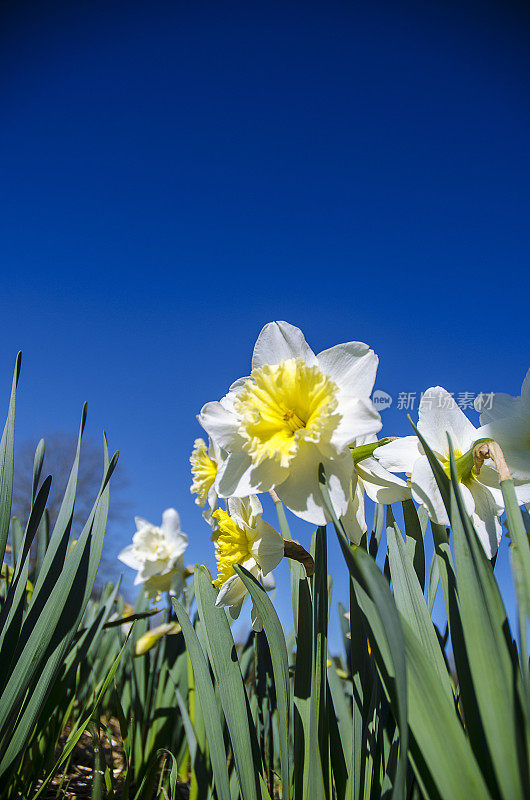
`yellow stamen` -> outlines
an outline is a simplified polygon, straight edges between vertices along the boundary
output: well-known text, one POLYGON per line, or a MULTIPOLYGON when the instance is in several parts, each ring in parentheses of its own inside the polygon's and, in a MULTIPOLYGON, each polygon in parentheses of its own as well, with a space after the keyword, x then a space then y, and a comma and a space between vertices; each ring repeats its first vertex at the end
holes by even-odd
MULTIPOLYGON (((473 468, 473 454, 472 449, 463 455, 460 451, 454 450, 454 455, 458 481, 467 486, 472 483, 475 478, 472 470, 473 468)), ((450 458, 449 451, 442 456, 441 462, 444 470, 450 479, 450 458)))

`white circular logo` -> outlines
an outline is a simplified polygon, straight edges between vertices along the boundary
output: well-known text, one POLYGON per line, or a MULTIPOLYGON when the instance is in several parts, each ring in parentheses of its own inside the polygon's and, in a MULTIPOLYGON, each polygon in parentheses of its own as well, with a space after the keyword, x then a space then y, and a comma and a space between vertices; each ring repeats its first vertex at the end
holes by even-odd
POLYGON ((389 394, 384 391, 380 390, 373 391, 372 400, 375 407, 378 411, 384 410, 390 407, 392 403, 392 398, 389 394))

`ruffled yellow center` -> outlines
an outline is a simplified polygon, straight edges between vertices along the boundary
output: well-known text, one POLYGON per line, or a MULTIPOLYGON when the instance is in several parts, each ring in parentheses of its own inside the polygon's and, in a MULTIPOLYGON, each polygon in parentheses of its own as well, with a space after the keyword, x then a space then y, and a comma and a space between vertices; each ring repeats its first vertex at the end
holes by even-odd
POLYGON ((245 440, 245 448, 256 465, 267 459, 273 459, 283 467, 287 467, 297 452, 301 442, 317 442, 329 437, 338 422, 338 416, 334 414, 337 408, 337 385, 316 366, 309 366, 301 359, 292 358, 281 362, 277 365, 265 365, 252 371, 251 377, 246 381, 234 404, 235 409, 241 418, 239 431, 245 440))
POLYGON ((241 564, 251 557, 250 548, 251 542, 245 530, 237 525, 224 509, 217 509, 212 515, 217 521, 218 527, 211 536, 214 542, 218 573, 217 579, 213 582, 215 586, 222 586, 234 573, 234 564, 241 564))
POLYGON ((136 532, 133 537, 133 551, 136 557, 140 561, 167 561, 173 554, 172 548, 166 537, 158 527, 152 526, 136 532))
POLYGON ((205 505, 209 491, 214 483, 217 472, 217 464, 209 455, 205 442, 201 439, 197 439, 194 444, 194 448, 190 457, 191 469, 193 480, 190 491, 197 494, 197 501, 201 506, 205 505))

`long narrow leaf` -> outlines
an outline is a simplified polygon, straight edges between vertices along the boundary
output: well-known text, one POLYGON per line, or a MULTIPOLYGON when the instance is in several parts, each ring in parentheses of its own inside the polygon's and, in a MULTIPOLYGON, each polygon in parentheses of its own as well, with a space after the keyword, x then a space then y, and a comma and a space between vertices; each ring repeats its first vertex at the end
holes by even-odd
POLYGON ((380 655, 380 665, 384 661, 392 683, 387 684, 393 696, 396 712, 396 718, 400 733, 400 748, 392 796, 393 800, 404 800, 406 787, 405 781, 406 777, 408 738, 407 705, 407 680, 404 641, 399 616, 386 581, 379 571, 373 559, 360 547, 350 547, 346 534, 337 517, 331 502, 323 468, 321 467, 319 477, 320 487, 326 508, 332 519, 344 557, 351 574, 361 585, 372 600, 374 613, 369 621, 373 630, 377 625, 378 635, 374 637, 374 644, 380 655))
POLYGON ((224 747, 223 733, 219 715, 219 711, 207 661, 196 633, 190 622, 184 606, 173 598, 173 606, 182 630, 193 669, 197 695, 202 712, 218 800, 229 800, 230 793, 226 754, 224 747))
POLYGON ((13 483, 14 437, 16 390, 20 373, 21 353, 19 352, 16 359, 12 383, 12 387, 7 418, 0 443, 0 564, 3 564, 11 516, 11 507, 13 483))
POLYGON ((289 666, 283 630, 273 605, 263 588, 255 578, 243 566, 234 566, 235 570, 247 588, 253 600, 255 606, 262 619, 270 650, 276 692, 279 721, 282 797, 288 800, 290 793, 290 776, 291 772, 289 754, 289 728, 290 694, 289 666))
POLYGON ((260 796, 259 776, 261 772, 261 766, 257 752, 256 734, 252 724, 248 707, 248 702, 239 667, 236 650, 225 611, 221 608, 216 608, 215 603, 217 594, 208 572, 204 566, 196 565, 194 574, 195 592, 199 613, 209 645, 209 652, 231 741, 242 794, 246 800, 257 800, 260 796))

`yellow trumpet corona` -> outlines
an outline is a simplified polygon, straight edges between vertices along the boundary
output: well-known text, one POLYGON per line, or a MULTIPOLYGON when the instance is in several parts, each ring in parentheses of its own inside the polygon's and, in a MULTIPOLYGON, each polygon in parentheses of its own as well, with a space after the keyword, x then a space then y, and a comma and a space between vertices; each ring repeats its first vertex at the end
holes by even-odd
POLYGON ((298 451, 301 442, 316 442, 330 435, 338 420, 332 417, 337 408, 337 385, 316 366, 309 366, 300 358, 291 358, 274 365, 267 365, 254 369, 235 402, 235 408, 241 418, 240 433, 246 442, 245 448, 255 464, 259 464, 266 459, 272 459, 287 468, 298 451))

